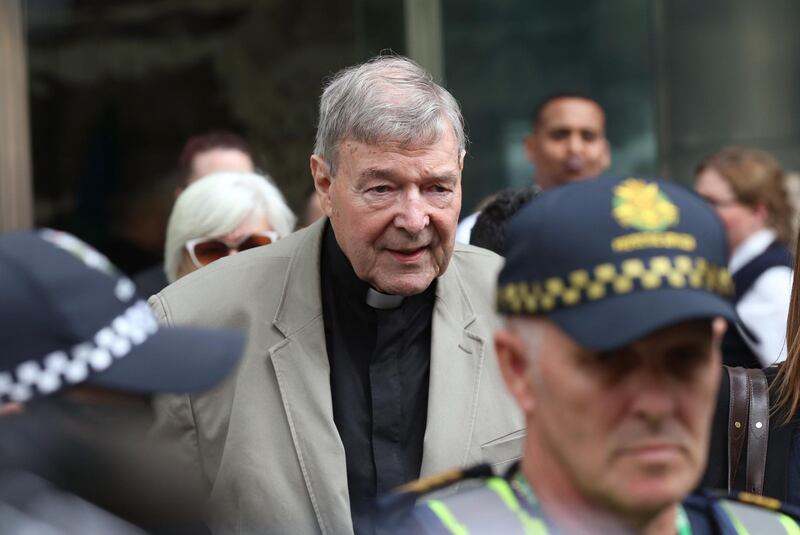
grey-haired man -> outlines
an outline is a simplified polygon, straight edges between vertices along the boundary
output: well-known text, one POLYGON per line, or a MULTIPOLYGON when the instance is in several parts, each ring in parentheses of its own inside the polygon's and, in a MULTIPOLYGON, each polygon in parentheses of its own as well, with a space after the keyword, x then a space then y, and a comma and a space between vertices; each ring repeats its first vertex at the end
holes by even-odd
POLYGON ((163 399, 160 432, 179 437, 208 479, 214 511, 212 527, 216 532, 373 533, 372 498, 414 477, 483 458, 504 465, 520 456, 523 429, 521 414, 504 391, 493 354, 491 334, 497 320, 492 308, 491 284, 501 264, 497 255, 453 242, 460 205, 465 139, 460 109, 453 97, 412 61, 399 57, 381 57, 339 72, 323 91, 315 152, 311 157, 311 171, 326 218, 276 244, 219 261, 186 277, 150 301, 163 322, 244 327, 250 332, 249 347, 236 376, 212 394, 163 399))

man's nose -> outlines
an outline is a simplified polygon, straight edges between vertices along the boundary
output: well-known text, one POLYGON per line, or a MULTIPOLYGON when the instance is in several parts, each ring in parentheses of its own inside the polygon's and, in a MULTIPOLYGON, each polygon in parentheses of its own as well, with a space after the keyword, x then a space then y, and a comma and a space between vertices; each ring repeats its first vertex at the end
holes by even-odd
POLYGON ((577 132, 570 135, 568 139, 568 148, 571 153, 579 153, 583 151, 585 143, 579 132, 577 132))
POLYGON ((408 193, 404 196, 398 209, 399 211, 395 218, 395 225, 405 230, 411 235, 415 235, 419 233, 429 225, 430 221, 428 206, 420 192, 415 190, 408 193))
POLYGON ((628 386, 633 397, 633 410, 636 415, 650 422, 655 423, 672 414, 676 408, 676 393, 672 387, 672 381, 668 372, 662 368, 654 367, 646 367, 633 373, 628 386))

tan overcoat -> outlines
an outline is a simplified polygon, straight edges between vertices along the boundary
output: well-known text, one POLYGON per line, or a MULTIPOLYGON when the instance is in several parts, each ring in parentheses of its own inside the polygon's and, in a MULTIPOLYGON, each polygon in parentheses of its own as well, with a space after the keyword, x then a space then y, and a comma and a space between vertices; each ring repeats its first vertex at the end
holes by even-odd
MULTIPOLYGON (((182 278, 149 300, 161 323, 242 328, 248 332, 247 350, 237 371, 221 385, 202 395, 161 397, 157 402, 156 434, 179 442, 188 462, 199 468, 208 482, 212 509, 211 527, 215 533, 352 533, 344 450, 333 419, 329 369, 322 314, 320 283, 320 254, 324 220, 273 244, 221 260, 182 278)), ((438 281, 433 316, 427 427, 423 444, 422 477, 456 466, 487 460, 501 469, 520 456, 524 431, 522 416, 505 390, 495 359, 492 334, 499 321, 494 312, 493 287, 502 259, 483 249, 457 244, 451 262, 438 281)))

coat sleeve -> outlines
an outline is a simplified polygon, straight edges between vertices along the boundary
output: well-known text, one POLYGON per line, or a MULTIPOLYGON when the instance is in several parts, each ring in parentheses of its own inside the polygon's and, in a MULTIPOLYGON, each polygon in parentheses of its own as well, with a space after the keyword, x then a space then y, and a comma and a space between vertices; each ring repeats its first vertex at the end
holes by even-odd
MULTIPOLYGON (((167 448, 175 455, 184 468, 198 475, 203 473, 203 467, 200 452, 197 430, 192 407, 192 401, 190 395, 184 394, 162 394, 154 396, 153 403, 155 421, 149 433, 150 438, 167 448)), ((161 325, 172 325, 168 311, 168 305, 158 293, 147 301, 161 325)), ((209 481, 203 476, 204 485, 208 488, 209 481)))

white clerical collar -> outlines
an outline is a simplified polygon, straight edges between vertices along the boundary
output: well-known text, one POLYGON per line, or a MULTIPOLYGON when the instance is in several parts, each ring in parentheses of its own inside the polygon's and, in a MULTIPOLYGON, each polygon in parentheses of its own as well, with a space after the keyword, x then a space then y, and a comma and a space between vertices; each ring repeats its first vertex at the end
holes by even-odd
POLYGON ((771 229, 767 228, 758 231, 742 242, 732 253, 728 268, 731 273, 735 273, 756 257, 765 251, 776 239, 776 233, 771 229))
POLYGON ((366 303, 373 308, 383 310, 389 310, 397 308, 403 304, 404 296, 387 294, 378 291, 370 287, 367 292, 366 303))

